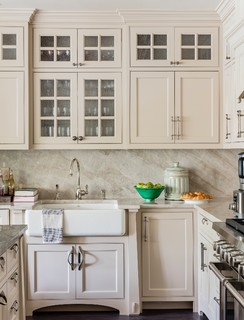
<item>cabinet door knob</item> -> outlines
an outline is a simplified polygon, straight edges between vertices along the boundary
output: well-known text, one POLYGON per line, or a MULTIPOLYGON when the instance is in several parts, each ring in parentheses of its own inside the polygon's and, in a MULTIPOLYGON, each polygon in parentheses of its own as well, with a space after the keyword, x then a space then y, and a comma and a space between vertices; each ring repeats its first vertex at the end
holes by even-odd
POLYGON ((79 136, 78 139, 80 141, 84 140, 84 137, 83 136, 79 136))
POLYGON ((78 66, 78 63, 73 63, 73 66, 78 66))
POLYGON ((72 139, 74 141, 76 141, 78 139, 77 136, 73 136, 72 139))

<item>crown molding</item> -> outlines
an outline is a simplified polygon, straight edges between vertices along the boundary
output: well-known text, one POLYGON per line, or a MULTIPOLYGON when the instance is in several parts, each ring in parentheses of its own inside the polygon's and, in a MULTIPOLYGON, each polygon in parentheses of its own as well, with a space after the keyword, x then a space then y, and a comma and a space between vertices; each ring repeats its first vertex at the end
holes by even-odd
POLYGON ((10 23, 11 22, 17 23, 22 22, 31 22, 36 12, 36 9, 1 9, 0 7, 0 19, 1 23, 4 22, 10 23))
POLYGON ((111 25, 119 24, 123 23, 123 21, 116 11, 112 12, 108 12, 82 11, 57 11, 41 10, 37 10, 34 18, 32 22, 33 25, 37 24, 37 25, 49 23, 47 24, 51 25, 60 24, 64 25, 72 23, 79 25, 92 25, 96 24, 107 25, 113 24, 111 25))
POLYGON ((225 21, 227 19, 234 13, 235 9, 235 0, 222 0, 221 2, 216 9, 216 11, 219 15, 221 19, 221 21, 225 21))
POLYGON ((149 10, 118 10, 118 14, 122 17, 124 22, 127 23, 152 22, 158 23, 167 22, 173 22, 171 23, 180 22, 189 22, 187 21, 194 22, 215 22, 219 23, 220 19, 219 14, 214 11, 171 11, 149 10))

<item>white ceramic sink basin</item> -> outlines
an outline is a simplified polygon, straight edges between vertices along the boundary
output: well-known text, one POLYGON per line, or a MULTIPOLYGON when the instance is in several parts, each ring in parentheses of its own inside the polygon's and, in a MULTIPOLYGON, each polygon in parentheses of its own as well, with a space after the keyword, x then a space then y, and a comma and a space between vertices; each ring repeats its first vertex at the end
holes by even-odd
POLYGON ((26 211, 26 222, 28 226, 27 234, 30 236, 34 236, 41 237, 43 232, 42 227, 42 209, 47 208, 51 209, 54 208, 60 208, 64 209, 63 230, 63 236, 123 236, 126 232, 126 211, 118 208, 118 204, 116 200, 83 200, 79 201, 75 200, 72 201, 64 200, 59 201, 43 201, 37 204, 31 209, 26 211))

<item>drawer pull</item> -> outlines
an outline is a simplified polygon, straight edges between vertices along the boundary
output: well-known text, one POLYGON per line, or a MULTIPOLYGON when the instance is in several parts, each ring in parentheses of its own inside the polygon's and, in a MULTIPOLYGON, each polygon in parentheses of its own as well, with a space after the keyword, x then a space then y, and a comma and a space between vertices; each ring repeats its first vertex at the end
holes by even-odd
POLYGON ((10 280, 14 280, 16 284, 17 282, 18 284, 19 276, 18 278, 18 273, 16 272, 11 276, 10 280))
POLYGON ((16 253, 18 253, 19 248, 18 245, 19 244, 15 244, 9 249, 12 250, 16 253))
POLYGON ((1 291, 0 296, 0 305, 6 305, 7 303, 7 299, 5 294, 4 291, 1 291))
POLYGON ((205 222, 208 226, 208 219, 204 218, 202 218, 202 224, 205 224, 205 222))
POLYGON ((5 258, 4 257, 0 257, 0 265, 1 269, 4 269, 5 263, 5 258))
POLYGON ((14 311, 18 312, 19 308, 18 302, 19 301, 15 300, 11 307, 11 309, 16 310, 14 311))

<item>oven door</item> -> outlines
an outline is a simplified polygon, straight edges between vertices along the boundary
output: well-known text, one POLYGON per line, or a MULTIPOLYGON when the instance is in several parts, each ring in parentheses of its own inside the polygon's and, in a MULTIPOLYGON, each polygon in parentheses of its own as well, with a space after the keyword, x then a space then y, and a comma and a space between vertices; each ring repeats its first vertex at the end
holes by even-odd
POLYGON ((232 268, 225 262, 210 262, 209 265, 209 269, 212 270, 215 275, 216 275, 220 282, 220 303, 219 301, 220 307, 220 320, 224 320, 237 319, 233 318, 232 319, 233 309, 234 311, 233 302, 233 297, 229 295, 225 286, 225 282, 229 280, 236 280, 238 279, 238 275, 236 271, 232 268))
POLYGON ((225 304, 226 320, 243 320, 244 318, 244 283, 243 279, 241 280, 233 280, 229 279, 231 280, 227 280, 224 282, 225 292, 225 297, 226 301, 223 303, 225 304))

